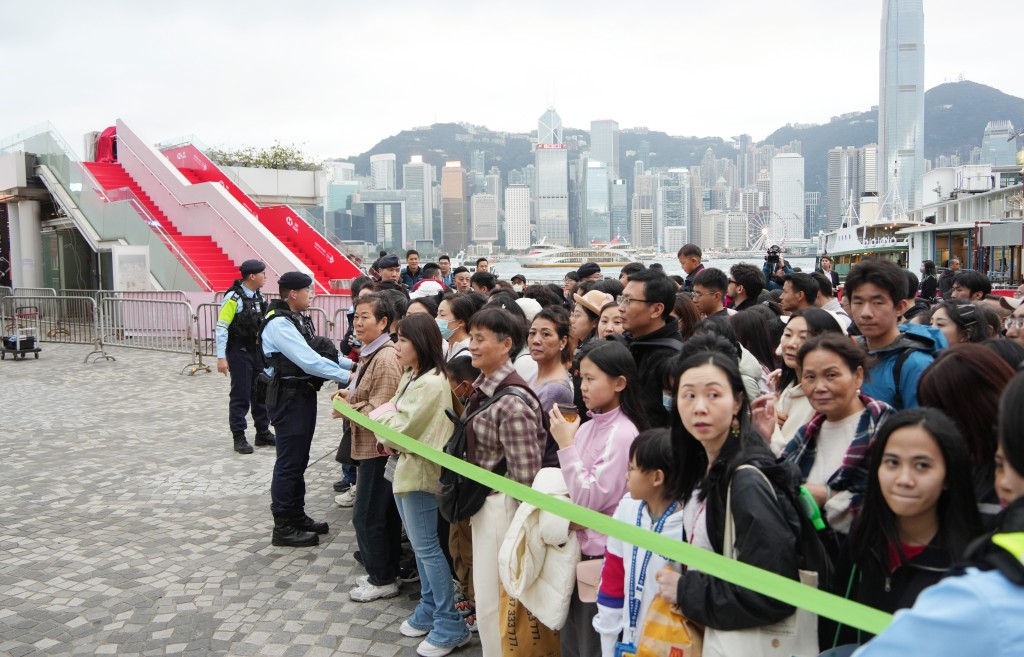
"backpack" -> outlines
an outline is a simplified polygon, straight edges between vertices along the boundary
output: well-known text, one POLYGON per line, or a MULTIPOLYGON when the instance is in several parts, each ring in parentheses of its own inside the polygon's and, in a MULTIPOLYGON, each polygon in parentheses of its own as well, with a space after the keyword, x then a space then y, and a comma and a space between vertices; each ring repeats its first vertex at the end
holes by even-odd
MULTIPOLYGON (((437 497, 438 509, 444 519, 452 524, 469 518, 480 510, 492 489, 446 468, 441 468, 437 497)), ((469 415, 464 411, 461 416, 456 416, 452 409, 446 409, 446 413, 454 425, 454 430, 444 448, 444 452, 461 460, 467 461, 467 436, 466 427, 471 420, 496 401, 506 395, 515 395, 528 404, 532 393, 518 386, 507 386, 497 391, 495 395, 486 400, 469 415)), ((493 471, 496 475, 504 475, 507 470, 507 459, 503 457, 493 471)))

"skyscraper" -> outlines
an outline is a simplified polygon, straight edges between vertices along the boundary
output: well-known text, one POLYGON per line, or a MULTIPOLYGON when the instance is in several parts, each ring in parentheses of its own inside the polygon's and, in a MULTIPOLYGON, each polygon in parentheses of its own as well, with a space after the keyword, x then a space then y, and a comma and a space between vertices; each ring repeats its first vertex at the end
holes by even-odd
POLYGON ((584 222, 584 233, 580 242, 586 245, 596 241, 607 242, 610 238, 611 231, 610 210, 610 187, 609 166, 603 162, 591 160, 587 162, 584 222))
POLYGON ((1013 166, 1016 162, 1016 141, 1008 138, 1015 133, 1012 123, 1006 120, 988 122, 985 128, 982 141, 980 163, 996 166, 1013 166))
MULTIPOLYGON (((923 0, 884 0, 881 28, 878 151, 881 162, 878 168, 878 193, 883 199, 887 196, 893 176, 897 174, 899 198, 908 212, 921 204, 921 176, 924 172, 924 85, 923 0)), ((880 213, 889 214, 885 209, 880 208, 880 213)))
POLYGON ((622 179, 612 180, 611 191, 611 235, 613 239, 619 237, 625 240, 629 240, 629 201, 627 180, 622 179))
POLYGON ((563 138, 562 123, 560 117, 552 106, 538 119, 538 144, 563 144, 563 138))
POLYGON ((568 171, 568 149, 565 144, 547 143, 539 143, 535 152, 537 201, 537 231, 539 240, 546 238, 548 243, 570 247, 568 171))
POLYGON ((529 187, 522 184, 511 184, 505 188, 504 198, 505 212, 505 244, 507 249, 527 249, 530 245, 531 204, 529 187))
POLYGON ((406 213, 406 238, 414 244, 419 240, 432 239, 432 184, 430 166, 422 161, 422 156, 413 155, 409 163, 403 164, 403 189, 410 192, 406 213))
POLYGON ((655 206, 655 232, 659 243, 666 252, 674 253, 689 240, 690 194, 690 174, 687 168, 673 168, 666 171, 661 171, 656 175, 655 206))
POLYGON ((370 159, 371 173, 371 189, 382 190, 393 190, 397 189, 396 180, 396 166, 397 158, 394 153, 379 154, 371 155, 370 159))
POLYGON ((790 240, 804 238, 804 218, 805 214, 804 201, 804 157, 795 153, 779 153, 772 159, 770 205, 773 216, 772 230, 774 235, 790 240))
POLYGON ((441 200, 442 244, 444 249, 453 252, 464 250, 467 242, 467 178, 466 171, 462 166, 460 161, 448 161, 442 171, 441 184, 441 200))
POLYGON ((490 194, 474 194, 471 198, 472 222, 472 241, 477 244, 491 244, 498 240, 498 207, 496 197, 490 194))
POLYGON ((609 169, 611 179, 619 179, 619 124, 613 120, 598 120, 591 122, 591 159, 605 163, 609 169))

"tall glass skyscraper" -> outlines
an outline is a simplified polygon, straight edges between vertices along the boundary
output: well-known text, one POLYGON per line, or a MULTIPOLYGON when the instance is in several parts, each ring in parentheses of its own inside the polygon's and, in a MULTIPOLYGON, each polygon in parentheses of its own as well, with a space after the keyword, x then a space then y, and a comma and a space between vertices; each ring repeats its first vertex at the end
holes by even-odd
POLYGON ((619 178, 619 124, 613 120, 596 120, 591 122, 591 159, 608 164, 612 180, 619 178))
POLYGON ((552 106, 538 119, 538 144, 563 144, 563 137, 562 122, 558 114, 552 106))
POLYGON ((586 181, 585 233, 582 237, 583 244, 587 245, 595 241, 606 242, 611 239, 610 194, 610 187, 609 166, 605 163, 591 159, 587 164, 586 181))
POLYGON ((535 152, 537 200, 537 239, 546 239, 548 243, 570 247, 568 177, 568 147, 564 144, 539 143, 535 152))
MULTIPOLYGON (((772 230, 775 237, 781 237, 787 240, 804 239, 804 191, 804 157, 795 153, 780 153, 772 159, 770 187, 770 207, 773 214, 772 230)), ((706 242, 707 236, 702 236, 706 242)))
MULTIPOLYGON (((881 28, 878 139, 878 154, 881 159, 878 168, 878 189, 880 197, 886 198, 893 176, 897 174, 899 197, 907 211, 914 209, 921 204, 921 177, 924 172, 924 85, 923 0, 884 0, 881 28)), ((880 212, 889 215, 891 211, 880 207, 880 212)))

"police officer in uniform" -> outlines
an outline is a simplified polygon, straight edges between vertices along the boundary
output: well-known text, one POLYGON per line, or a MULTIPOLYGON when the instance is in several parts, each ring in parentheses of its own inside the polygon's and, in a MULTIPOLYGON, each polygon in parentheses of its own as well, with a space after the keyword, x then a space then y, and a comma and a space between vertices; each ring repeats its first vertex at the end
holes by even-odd
POLYGON ((271 486, 271 509, 274 516, 273 545, 300 547, 316 545, 319 541, 318 535, 328 533, 328 523, 315 521, 304 513, 304 476, 316 423, 317 407, 317 392, 326 379, 347 384, 352 361, 339 356, 329 339, 315 336, 311 320, 302 313, 308 309, 313 295, 311 277, 301 272, 287 272, 279 278, 280 300, 273 303, 261 330, 260 345, 268 365, 262 381, 267 382, 266 402, 276 434, 277 455, 271 486), (333 347, 333 358, 322 356, 328 351, 333 347))
POLYGON ((229 426, 233 437, 235 451, 241 454, 253 454, 253 448, 246 439, 246 414, 251 412, 256 431, 255 446, 275 446, 275 437, 269 428, 269 419, 265 404, 253 396, 253 384, 263 364, 256 348, 257 336, 263 318, 267 311, 267 303, 259 292, 266 280, 265 263, 258 260, 247 260, 239 266, 241 276, 226 293, 222 302, 215 330, 218 372, 230 376, 229 426))

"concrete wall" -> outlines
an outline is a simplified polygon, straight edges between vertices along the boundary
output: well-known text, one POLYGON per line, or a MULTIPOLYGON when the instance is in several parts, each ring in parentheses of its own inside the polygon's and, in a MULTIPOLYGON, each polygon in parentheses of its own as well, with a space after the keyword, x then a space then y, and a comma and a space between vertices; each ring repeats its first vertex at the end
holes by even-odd
POLYGON ((320 205, 323 197, 327 194, 325 171, 300 171, 239 167, 221 167, 225 174, 249 194, 255 197, 262 203, 273 202, 285 204, 320 205))

